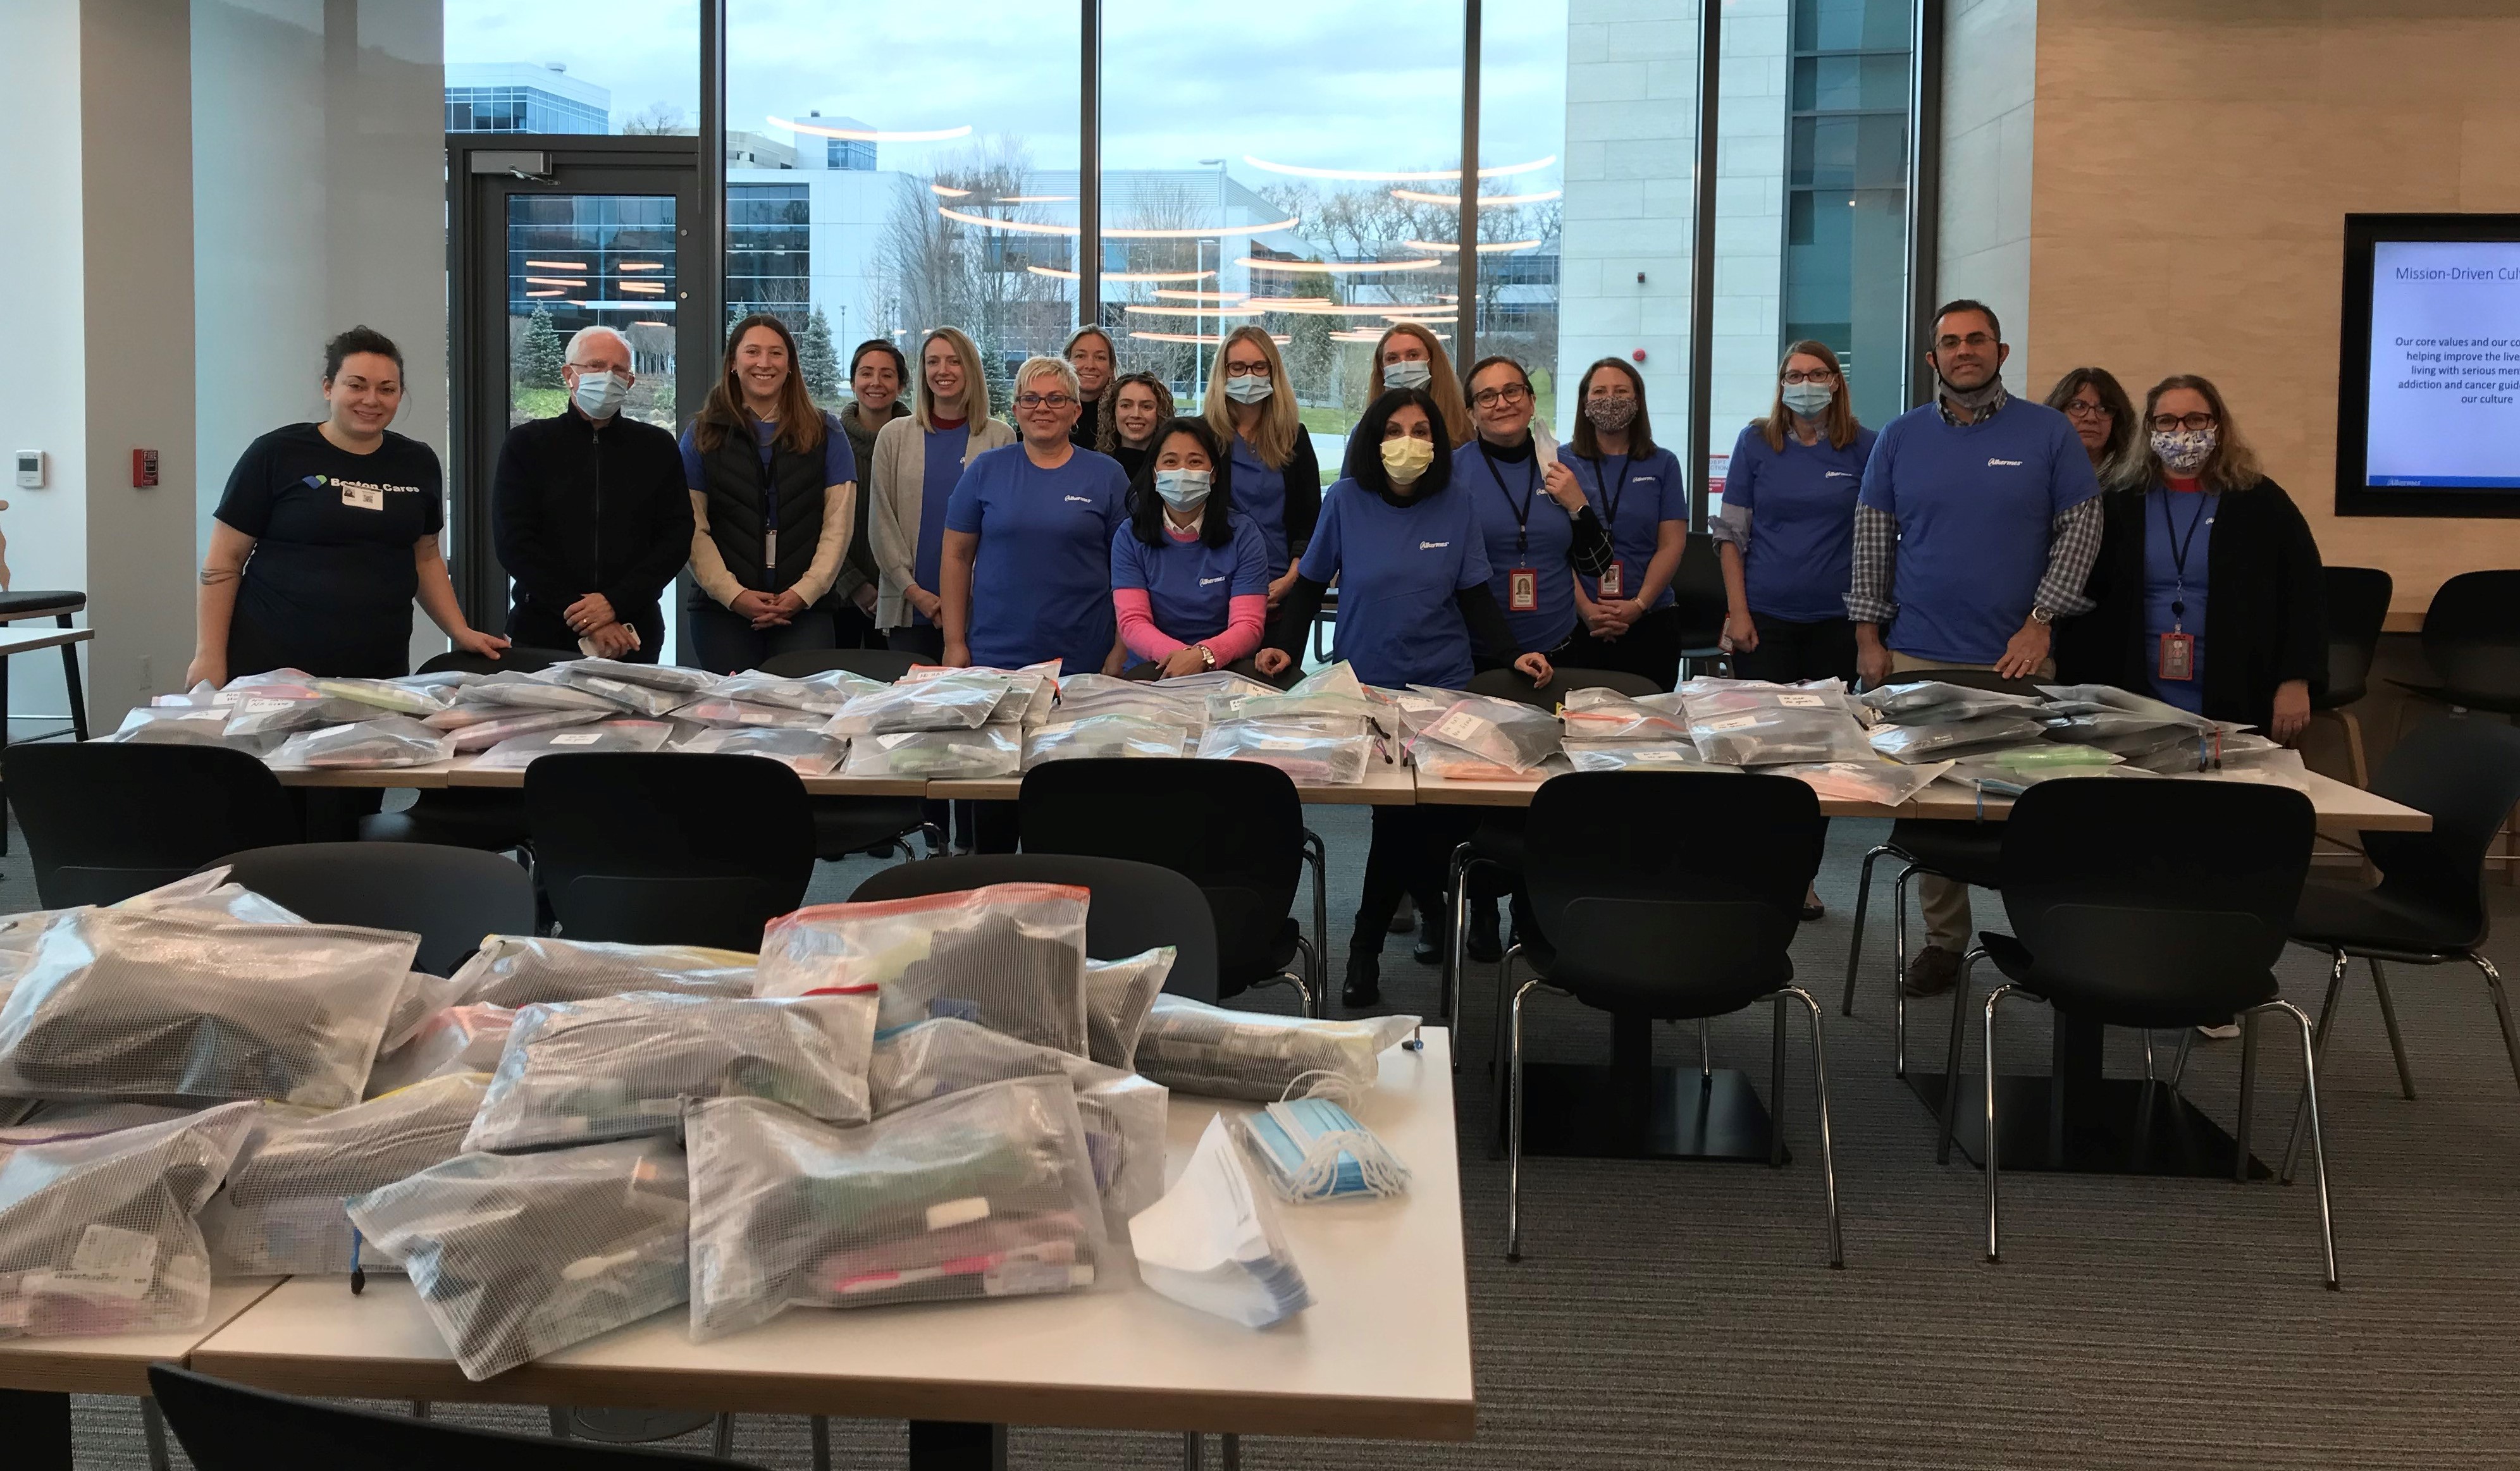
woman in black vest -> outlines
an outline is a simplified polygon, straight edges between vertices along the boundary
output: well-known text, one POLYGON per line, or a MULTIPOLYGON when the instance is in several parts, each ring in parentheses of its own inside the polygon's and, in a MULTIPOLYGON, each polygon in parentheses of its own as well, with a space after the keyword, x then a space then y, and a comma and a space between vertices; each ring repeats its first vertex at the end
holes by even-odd
POLYGON ((695 658, 702 668, 725 673, 752 668, 778 652, 834 646, 832 615, 813 606, 833 584, 851 538, 857 474, 850 443, 838 421, 816 408, 794 367, 798 352, 788 328, 776 316, 756 313, 738 322, 730 334, 720 379, 680 443, 696 519, 690 567, 699 591, 687 604, 695 658))

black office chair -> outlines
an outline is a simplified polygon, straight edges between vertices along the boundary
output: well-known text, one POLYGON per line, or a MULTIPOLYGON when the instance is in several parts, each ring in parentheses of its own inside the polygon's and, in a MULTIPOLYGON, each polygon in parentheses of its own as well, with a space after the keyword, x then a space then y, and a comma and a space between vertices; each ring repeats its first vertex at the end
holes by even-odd
MULTIPOLYGON (((1936 819, 1897 819, 1884 842, 1867 853, 1860 871, 1841 1014, 1852 1017, 1874 863, 1884 856, 1896 857, 1905 865, 1894 880, 1894 1076, 1905 1077, 1906 975, 1908 963, 1908 884, 1915 875, 1931 875, 1981 888, 2001 887, 2002 827, 1998 825, 1936 819)), ((1971 689, 2036 695, 2034 683, 2007 679, 1983 670, 1932 670, 1892 677, 1891 684, 1935 681, 1971 689)))
POLYGON ((2453 707, 2520 717, 2520 569, 2464 572, 2448 579, 2434 595, 2424 616, 2419 642, 2433 677, 2431 681, 2389 681, 2417 698, 2453 707))
POLYGON ((30 851, 40 903, 49 908, 112 903, 186 876, 212 860, 244 849, 299 842, 301 823, 286 789, 264 763, 245 751, 220 747, 89 742, 74 744, 34 743, 8 747, 1 770, 30 851))
POLYGON ((1843 1267, 1820 1003, 1795 983, 1789 950, 1805 892, 1820 864, 1825 833, 1817 796, 1809 785, 1782 776, 1618 772, 1566 774, 1543 782, 1530 806, 1525 838, 1534 924, 1505 958, 1501 988, 1510 999, 1506 1034, 1508 1094, 1508 1260, 1520 1260, 1519 1176, 1524 1117, 1522 1010, 1529 992, 1542 987, 1634 1021, 1708 1019, 1765 1001, 1778 1001, 1774 1051, 1772 1163, 1782 1163, 1784 1000, 1797 999, 1809 1012, 1831 1267, 1843 1267), (1517 959, 1536 977, 1513 986, 1517 959))
POLYGON ((524 785, 538 881, 566 938, 652 944, 679 943, 757 952, 767 920, 799 908, 813 870, 814 830, 800 778, 783 763, 752 756, 676 753, 591 753, 542 756, 527 767, 524 785))
MULTIPOLYGON (((2321 1057, 2337 1012, 2349 958, 2362 957, 2368 964, 2405 1098, 2416 1097, 2382 964, 2383 960, 2427 965, 2463 961, 2479 968, 2491 993, 2515 1080, 2520 1082, 2520 1038, 2499 974, 2482 953, 2490 922, 2484 896, 2485 861, 2505 815, 2520 801, 2520 729, 2471 718, 2437 718, 2417 726, 2387 754, 2372 789, 2379 795, 2429 814, 2434 824, 2428 832, 2367 831, 2361 835, 2366 858, 2382 876, 2376 887, 2319 878, 2306 884, 2290 927, 2293 941, 2328 951, 2334 961, 2313 1047, 2321 1057)), ((2285 1175, 2292 1169, 2294 1145, 2287 1145, 2285 1175)))
MULTIPOLYGON (((1485 869, 1504 892, 1513 892, 1521 877, 1525 810, 1508 807, 1481 810, 1478 827, 1451 855, 1445 894, 1453 918, 1440 984, 1439 1008, 1458 1039, 1462 1012, 1461 991, 1469 959, 1496 959, 1498 955, 1473 956, 1470 949, 1468 880, 1473 872, 1485 869)), ((1552 711, 1574 690, 1602 687, 1631 697, 1661 692, 1661 687, 1646 677, 1619 671, 1568 667, 1553 669, 1552 682, 1545 690, 1509 667, 1476 673, 1467 687, 1469 692, 1507 699, 1552 711)), ((1454 1052, 1454 1066, 1461 1065, 1458 1043, 1454 1052)))
POLYGON ((1712 672, 1702 666, 1721 663, 1729 668, 1730 655, 1721 647, 1722 629, 1729 605, 1716 545, 1710 536, 1692 535, 1688 538, 1672 586, 1679 621, 1684 679, 1690 674, 1712 672))
POLYGON ((2367 693, 2369 674, 2393 597, 2394 583, 2390 573, 2376 568, 2326 566, 2323 571, 2325 610, 2329 646, 2326 687, 2312 694, 2313 718, 2323 715, 2335 718, 2346 738, 2351 772, 2356 785, 2368 787, 2369 778, 2361 724, 2351 707, 2367 693))
POLYGON ((239 1386, 159 1362, 149 1367, 152 1394, 197 1471, 435 1471, 454 1466, 479 1471, 752 1471, 747 1465, 727 1459, 471 1429, 315 1403, 239 1386))
MULTIPOLYGON (((59 629, 72 629, 75 614, 86 606, 86 594, 76 591, 0 592, 0 624, 51 616, 59 629)), ((0 749, 19 738, 47 739, 66 734, 82 742, 90 737, 77 643, 65 643, 58 646, 63 665, 69 726, 24 737, 13 737, 5 718, 0 718, 0 749)), ((9 709, 10 656, 0 652, 0 712, 9 709)), ((0 855, 8 851, 5 825, 0 825, 0 855)), ((5 782, 0 780, 0 798, 5 798, 5 782)))
POLYGON ((2327 1286, 2338 1285, 2318 1117, 2313 1026, 2302 1010, 2280 998, 2272 971, 2303 892, 2317 822, 2310 798, 2286 787, 2197 781, 2120 781, 2085 778, 2044 781, 2017 798, 2002 830, 2002 898, 2012 935, 1987 931, 1965 958, 1955 1004, 1942 1115, 1941 1157, 1947 1159, 1957 1115, 1960 1056, 1971 976, 1979 959, 1992 959, 2004 977, 1984 1002, 1986 1260, 1998 1262, 1999 1128, 1996 1021, 2006 997, 2031 996, 2083 1023, 2151 1030, 2242 1022, 2243 1048, 2235 1144, 2235 1179, 2248 1179, 2258 1018, 2280 1011, 2298 1024, 2306 1070, 2304 1091, 2317 1161, 2327 1286))
POLYGON ((851 894, 851 902, 870 902, 954 892, 1002 883, 1051 883, 1080 885, 1092 891, 1087 919, 1087 955, 1095 960, 1121 959, 1166 945, 1176 948, 1175 961, 1162 989, 1165 993, 1213 1003, 1218 998, 1218 932, 1198 884, 1169 867, 1116 858, 1062 854, 1026 853, 950 857, 895 866, 870 876, 851 894))
POLYGON ((413 969, 445 976, 477 952, 484 934, 530 934, 534 926, 533 888, 527 870, 510 859, 469 848, 418 843, 394 844, 338 842, 293 844, 242 851, 215 861, 230 867, 230 879, 312 922, 345 924, 416 933, 422 937, 413 969))
POLYGON ((1201 894, 1214 921, 1212 946, 1219 958, 1216 994, 1231 998, 1256 985, 1292 984, 1307 1015, 1319 1015, 1322 979, 1318 943, 1325 920, 1325 855, 1320 839, 1303 828, 1301 804, 1288 776, 1259 763, 1187 759, 1116 758, 1058 761, 1026 773, 1017 804, 1023 849, 1029 855, 1082 855, 1155 865, 1188 878, 1201 894), (1291 912, 1306 862, 1313 865, 1315 930, 1309 941, 1291 912))
MULTIPOLYGON (((410 806, 399 811, 372 813, 360 819, 356 829, 361 840, 445 845, 502 854, 522 848, 528 839, 528 825, 520 793, 511 788, 439 788, 419 790, 410 806)), ((496 658, 457 649, 431 656, 420 666, 420 672, 532 673, 581 656, 571 651, 513 646, 496 658)))
POLYGON ((888 683, 897 682, 922 660, 908 651, 886 649, 837 648, 794 650, 774 655, 760 665, 763 672, 782 678, 796 679, 838 670, 888 683))

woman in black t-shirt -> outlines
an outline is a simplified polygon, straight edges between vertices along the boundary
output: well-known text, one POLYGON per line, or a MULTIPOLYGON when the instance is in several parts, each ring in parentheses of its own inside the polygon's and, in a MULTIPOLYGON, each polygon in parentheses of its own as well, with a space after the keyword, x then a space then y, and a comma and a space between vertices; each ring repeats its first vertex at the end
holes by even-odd
POLYGON ((426 445, 387 430, 402 401, 402 362, 390 338, 359 326, 327 343, 323 391, 331 413, 323 423, 287 425, 257 438, 239 459, 219 505, 201 578, 195 652, 185 681, 218 683, 286 666, 328 677, 393 677, 407 672, 414 599, 459 649, 495 657, 509 641, 471 629, 457 603, 437 538, 443 521, 442 485, 437 459, 426 445))

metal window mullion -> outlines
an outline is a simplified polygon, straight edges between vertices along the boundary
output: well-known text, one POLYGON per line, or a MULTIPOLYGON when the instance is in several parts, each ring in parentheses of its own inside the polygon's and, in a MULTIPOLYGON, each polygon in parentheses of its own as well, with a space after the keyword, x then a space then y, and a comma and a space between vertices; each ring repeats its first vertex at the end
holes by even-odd
POLYGON ((1077 327, 1100 324, 1101 311, 1101 107, 1102 61, 1102 0, 1082 0, 1080 50, 1080 88, 1079 224, 1077 270, 1077 327))
POLYGON ((1462 79, 1462 133, 1457 274, 1456 367, 1464 368, 1475 359, 1478 273, 1479 115, 1481 88, 1482 0, 1463 0, 1463 56, 1462 79))
POLYGON ((1689 411, 1687 428, 1688 462, 1684 471, 1690 495, 1691 530, 1704 530, 1710 495, 1712 328, 1718 136, 1720 101, 1720 57, 1723 7, 1719 0, 1701 0, 1698 69, 1699 107, 1694 181, 1689 356, 1689 411))

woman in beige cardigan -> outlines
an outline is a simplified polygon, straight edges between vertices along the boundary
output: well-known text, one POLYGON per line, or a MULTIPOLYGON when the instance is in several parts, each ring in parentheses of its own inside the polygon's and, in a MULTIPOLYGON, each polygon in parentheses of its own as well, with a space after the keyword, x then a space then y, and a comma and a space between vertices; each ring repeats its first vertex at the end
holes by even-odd
POLYGON ((880 576, 877 619, 891 647, 937 660, 943 654, 938 587, 946 506, 967 464, 985 451, 1013 443, 1017 435, 1010 425, 990 418, 989 394, 973 342, 960 330, 939 327, 922 339, 915 412, 886 423, 877 436, 869 533, 880 576))

